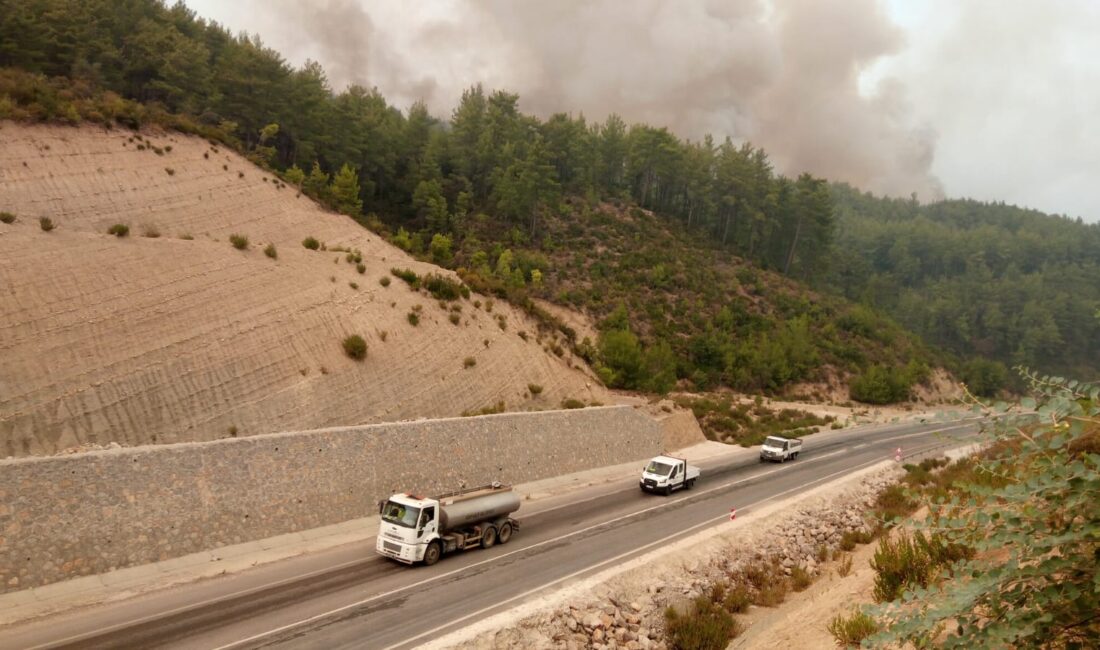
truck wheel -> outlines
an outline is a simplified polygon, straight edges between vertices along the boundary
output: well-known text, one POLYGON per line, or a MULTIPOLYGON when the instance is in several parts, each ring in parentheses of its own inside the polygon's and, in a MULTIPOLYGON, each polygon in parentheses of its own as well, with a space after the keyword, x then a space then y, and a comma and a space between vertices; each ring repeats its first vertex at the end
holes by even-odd
POLYGON ((693 488, 695 479, 690 479, 692 480, 688 480, 685 484, 685 489, 690 490, 693 488))
POLYGON ((487 549, 495 545, 497 538, 496 528, 488 525, 482 536, 480 544, 482 548, 487 549))
POLYGON ((667 497, 671 494, 672 490, 672 489, 671 485, 669 485, 664 487, 663 491, 663 495, 667 497))
POLYGON ((499 528, 497 532, 497 541, 501 544, 506 544, 510 539, 513 532, 512 525, 506 521, 499 528))
POLYGON ((436 540, 430 543, 425 551, 423 562, 425 566, 431 566, 438 562, 440 558, 441 552, 439 543, 436 540))

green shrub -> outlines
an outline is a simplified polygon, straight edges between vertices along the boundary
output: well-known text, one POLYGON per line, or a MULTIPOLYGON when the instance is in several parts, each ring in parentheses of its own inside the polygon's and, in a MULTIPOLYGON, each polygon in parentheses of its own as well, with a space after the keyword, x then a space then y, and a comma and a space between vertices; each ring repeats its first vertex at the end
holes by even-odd
POLYGON ((359 274, 364 274, 366 270, 366 266, 365 265, 361 263, 357 263, 356 268, 356 269, 359 274))
POLYGON ((342 343, 344 350, 348 357, 358 361, 363 360, 367 354, 367 344, 363 338, 359 335, 350 335, 344 339, 342 343))
POLYGON ((530 383, 526 386, 529 392, 532 396, 537 396, 543 392, 543 388, 540 384, 530 383))
POLYGON ((277 259, 278 254, 275 245, 269 243, 264 250, 264 254, 270 258, 277 259))
POLYGON ((16 220, 16 216, 12 213, 8 212, 0 212, 0 222, 7 224, 11 224, 16 220))
POLYGON ((928 586, 934 574, 935 566, 925 549, 906 533, 901 533, 894 541, 888 536, 882 537, 871 561, 871 566, 875 571, 873 595, 877 602, 887 602, 895 600, 907 589, 928 586))
POLYGON ((175 170, 173 168, 167 167, 165 168, 164 168, 166 173, 170 176, 172 176, 175 174, 175 170))
POLYGON ((317 251, 320 247, 320 242, 316 239, 311 236, 303 240, 302 244, 306 249, 317 251))
POLYGON ((39 222, 41 230, 45 232, 49 232, 53 230, 56 226, 50 218, 46 217, 40 217, 39 222))
POLYGON ((243 250, 247 248, 249 244, 249 240, 247 236, 236 234, 230 234, 229 240, 233 247, 239 250, 243 250))
POLYGON ((731 613, 742 613, 747 611, 752 602, 752 596, 748 589, 742 584, 738 584, 732 588, 727 590, 722 601, 723 607, 731 613))
POLYGON ((584 402, 580 400, 573 398, 564 398, 561 403, 561 408, 566 409, 575 409, 584 408, 585 406, 584 402))
POLYGON ((869 532, 862 530, 847 530, 842 535, 839 545, 840 549, 844 551, 852 551, 857 544, 866 544, 873 540, 873 536, 869 532))
POLYGON ((390 285, 391 281, 389 276, 382 276, 379 281, 382 287, 387 287, 390 285))
POLYGON ((473 367, 478 363, 474 357, 467 357, 464 359, 463 366, 466 370, 473 367))
POLYGON ((910 395, 911 379, 903 368, 873 365, 862 374, 853 379, 850 386, 850 394, 852 399, 869 404, 889 404, 908 400, 910 395))
POLYGON ((840 614, 833 618, 828 625, 828 629, 838 645, 845 647, 860 647, 862 641, 879 630, 879 626, 870 616, 855 607, 848 615, 840 614))
POLYGON ((420 322, 420 318, 418 312, 412 311, 407 314, 407 319, 409 323, 413 326, 417 326, 420 322))
POLYGON ((129 233, 129 226, 125 224, 120 223, 116 223, 109 228, 107 232, 109 234, 114 235, 119 238, 127 237, 129 233))
POLYGON ((457 300, 464 295, 463 289, 466 289, 462 284, 437 274, 431 274, 424 277, 422 284, 434 298, 441 300, 457 300))
POLYGON ((874 505, 874 509, 879 516, 887 521, 899 519, 906 517, 916 509, 917 503, 909 498, 904 487, 898 483, 889 486, 877 495, 874 505))
POLYGON ((418 275, 410 269, 401 269, 394 267, 396 268, 391 268, 391 274, 406 282, 411 287, 415 289, 419 287, 420 280, 418 275))
POLYGON ((356 282, 349 282, 349 287, 353 289, 354 290, 358 290, 359 286, 356 282))
POLYGON ((449 314, 449 320, 453 325, 457 325, 461 322, 461 317, 459 313, 453 312, 449 314))
POLYGON ((704 596, 700 596, 693 601, 688 612, 680 615, 671 607, 666 610, 666 634, 670 647, 682 650, 724 650, 741 631, 740 625, 726 609, 704 596))

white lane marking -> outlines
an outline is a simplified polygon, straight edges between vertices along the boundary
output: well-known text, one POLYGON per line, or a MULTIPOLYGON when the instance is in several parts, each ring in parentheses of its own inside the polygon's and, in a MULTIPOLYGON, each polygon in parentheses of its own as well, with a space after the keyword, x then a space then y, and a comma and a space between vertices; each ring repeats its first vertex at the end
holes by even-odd
MULTIPOLYGON (((58 641, 53 641, 31 647, 27 650, 40 650, 81 640, 90 637, 98 636, 202 607, 250 595, 363 563, 362 558, 351 561, 298 575, 197 603, 193 603, 92 631, 76 634, 58 641)), ((665 506, 751 480, 782 470, 783 466, 701 492, 694 491, 675 500, 663 502, 659 505, 632 513, 548 540, 543 541, 430 578, 374 596, 370 598, 318 616, 323 617, 419 586, 455 574, 459 572, 560 540, 608 524, 665 506)), ((308 619, 215 649, 221 650, 295 626, 312 622, 316 617, 308 619)), ((900 438, 944 432, 970 426, 966 424, 935 431, 926 431, 879 439, 875 442, 885 442, 900 438)), ((532 516, 567 506, 606 497, 609 493, 602 493, 590 498, 534 512, 532 516)), ((800 466, 821 460, 847 451, 843 449, 803 461, 800 466)), ((609 494, 631 491, 635 488, 627 488, 609 494)))
MULTIPOLYGON (((787 468, 781 465, 780 467, 703 491, 695 491, 688 495, 674 501, 669 501, 548 539, 432 577, 428 578, 369 597, 356 602, 226 644, 218 647, 213 650, 228 650, 262 638, 311 623, 432 582, 536 548, 558 542, 565 539, 676 503, 701 496, 782 471, 787 468)), ((849 451, 842 449, 801 462, 800 467, 849 451)), ((885 457, 859 465, 855 469, 884 460, 885 457)), ((851 471, 855 468, 847 468, 828 476, 830 477, 851 471)), ((935 431, 907 435, 898 437, 910 437, 914 435, 925 435, 941 432, 935 431)), ((714 521, 709 520, 685 530, 691 530, 714 521)), ((972 426, 968 424, 941 430, 944 431, 972 426)), ((543 589, 560 581, 560 579, 537 588, 543 589)), ((788 490, 768 498, 770 499, 788 493, 788 490)), ((877 442, 886 442, 895 438, 887 438, 877 442)), ((727 513, 718 518, 726 518, 727 513)))
MULTIPOLYGON (((639 555, 648 549, 684 535, 694 530, 728 518, 728 514, 724 514, 704 521, 630 551, 621 554, 554 580, 550 582, 449 622, 393 645, 388 646, 383 650, 392 650, 411 644, 424 637, 438 633, 442 630, 486 613, 501 606, 550 588, 560 583, 609 564, 616 563, 632 555, 639 555)), ((884 458, 879 458, 810 481, 760 500, 744 507, 743 510, 748 510, 795 491, 802 490, 815 483, 823 482, 842 474, 849 473, 870 465, 883 462, 884 458)))

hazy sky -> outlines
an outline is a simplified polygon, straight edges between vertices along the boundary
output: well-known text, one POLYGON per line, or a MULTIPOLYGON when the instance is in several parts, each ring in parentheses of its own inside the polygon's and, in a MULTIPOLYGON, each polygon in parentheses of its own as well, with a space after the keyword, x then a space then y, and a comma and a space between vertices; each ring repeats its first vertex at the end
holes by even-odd
POLYGON ((1000 200, 1100 222, 1100 2, 1089 0, 1000 1, 980 0, 449 0, 414 2, 379 0, 185 0, 199 14, 234 29, 254 32, 296 66, 309 57, 323 64, 335 89, 352 82, 377 87, 399 107, 421 98, 441 117, 448 116, 463 88, 475 83, 519 92, 523 109, 545 116, 558 110, 600 120, 613 111, 630 120, 668 126, 684 137, 697 138, 707 132, 763 145, 782 172, 807 171, 881 193, 932 199, 944 196, 1000 200))

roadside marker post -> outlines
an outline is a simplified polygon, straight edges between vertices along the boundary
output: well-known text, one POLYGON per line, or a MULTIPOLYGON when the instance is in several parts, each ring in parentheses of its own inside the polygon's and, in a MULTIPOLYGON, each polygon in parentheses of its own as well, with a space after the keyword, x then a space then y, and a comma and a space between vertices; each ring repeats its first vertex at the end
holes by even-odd
POLYGON ((897 462, 901 462, 902 456, 901 457, 902 451, 900 447, 899 446, 896 450, 895 455, 895 461, 897 462))
POLYGON ((730 511, 730 521, 735 520, 736 516, 736 508, 731 508, 730 511))

